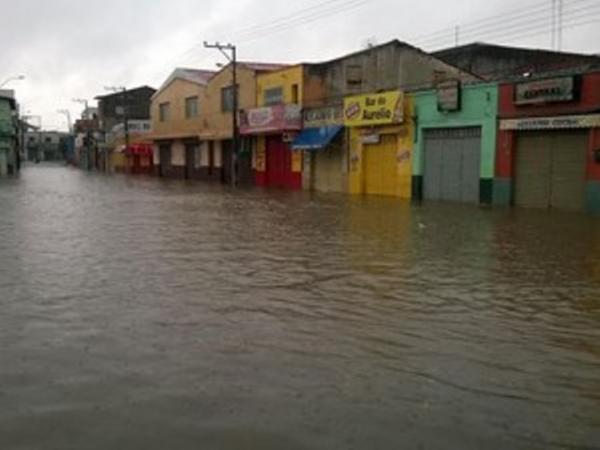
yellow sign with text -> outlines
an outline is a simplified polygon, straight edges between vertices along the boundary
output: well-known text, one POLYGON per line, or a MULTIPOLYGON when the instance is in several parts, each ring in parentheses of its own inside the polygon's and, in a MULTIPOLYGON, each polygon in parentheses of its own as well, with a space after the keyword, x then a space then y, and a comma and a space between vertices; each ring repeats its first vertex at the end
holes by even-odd
POLYGON ((344 124, 348 127, 354 127, 395 124, 403 122, 404 110, 404 94, 400 91, 388 91, 374 94, 354 96, 345 98, 344 105, 344 124))

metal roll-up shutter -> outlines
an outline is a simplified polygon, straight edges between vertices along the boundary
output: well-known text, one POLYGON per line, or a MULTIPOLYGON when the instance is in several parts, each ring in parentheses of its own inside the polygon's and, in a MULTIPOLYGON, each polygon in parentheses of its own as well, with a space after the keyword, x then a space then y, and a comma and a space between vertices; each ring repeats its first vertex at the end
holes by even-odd
POLYGON ((531 131, 529 132, 520 132, 517 138, 515 173, 515 205, 520 207, 537 208, 551 208, 577 210, 582 210, 584 206, 587 131, 531 131))
POLYGON ((479 195, 481 156, 481 127, 471 127, 469 128, 435 129, 425 131, 424 158, 424 199, 429 200, 440 200, 470 203, 479 203, 479 195))
POLYGON ((586 131, 577 131, 569 133, 558 133, 552 140, 552 158, 551 189, 551 207, 559 209, 583 211, 585 202, 586 151, 586 147, 588 139, 588 135, 586 131))
POLYGON ((392 196, 396 195, 398 179, 397 170, 397 135, 390 134, 388 135, 381 135, 381 141, 377 144, 367 144, 364 148, 364 192, 367 194, 392 196))
POLYGON ((519 135, 517 139, 515 177, 515 204, 519 206, 533 208, 547 208, 550 203, 550 180, 552 152, 550 147, 551 141, 546 135, 539 132, 527 132, 519 135))

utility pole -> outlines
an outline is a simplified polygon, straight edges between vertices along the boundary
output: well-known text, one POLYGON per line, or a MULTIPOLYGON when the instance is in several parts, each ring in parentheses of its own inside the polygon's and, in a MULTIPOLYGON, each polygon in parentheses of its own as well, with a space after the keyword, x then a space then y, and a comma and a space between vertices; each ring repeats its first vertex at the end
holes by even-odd
POLYGON ((237 169, 238 149, 240 138, 239 134, 238 113, 239 105, 237 79, 237 51, 236 46, 229 43, 225 45, 218 42, 211 44, 204 42, 204 47, 211 49, 218 49, 227 59, 231 63, 232 71, 232 95, 233 99, 232 116, 232 139, 233 143, 231 155, 231 184, 234 188, 237 184, 237 169), (228 50, 230 54, 227 53, 228 50))
POLYGON ((128 111, 128 106, 127 91, 125 87, 122 88, 123 98, 123 118, 124 122, 125 144, 125 151, 128 152, 129 150, 129 144, 130 138, 129 134, 128 111))
POLYGON ((457 47, 459 46, 460 28, 458 25, 455 28, 455 47, 457 47))
POLYGON ((551 47, 554 51, 556 49, 556 45, 557 13, 557 0, 552 0, 551 3, 552 30, 551 35, 551 47))
POLYGON ((87 161, 87 170, 90 171, 92 170, 91 139, 91 133, 89 129, 89 105, 86 99, 77 98, 72 100, 73 102, 80 103, 84 105, 84 111, 81 118, 85 119, 88 123, 86 125, 86 134, 85 132, 86 137, 87 161))
POLYGON ((563 0, 557 0, 558 2, 558 20, 557 41, 557 50, 560 51, 562 50, 562 43, 563 21, 563 0))
MULTIPOLYGON (((130 139, 129 128, 128 105, 128 95, 127 88, 123 86, 118 87, 112 86, 106 86, 105 90, 116 93, 121 92, 122 96, 121 104, 123 121, 125 142, 125 152, 129 151, 130 139)), ((105 164, 106 164, 107 172, 109 172, 110 163, 109 162, 110 156, 107 149, 106 155, 106 159, 105 164)))

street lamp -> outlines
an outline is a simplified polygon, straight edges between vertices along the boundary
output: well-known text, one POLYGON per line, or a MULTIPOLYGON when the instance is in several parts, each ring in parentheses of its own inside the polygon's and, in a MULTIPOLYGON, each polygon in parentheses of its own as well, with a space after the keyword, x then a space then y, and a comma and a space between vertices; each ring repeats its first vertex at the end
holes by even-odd
POLYGON ((4 87, 7 84, 12 81, 21 81, 25 79, 26 77, 23 75, 19 75, 17 76, 9 77, 1 83, 0 84, 0 89, 4 87))

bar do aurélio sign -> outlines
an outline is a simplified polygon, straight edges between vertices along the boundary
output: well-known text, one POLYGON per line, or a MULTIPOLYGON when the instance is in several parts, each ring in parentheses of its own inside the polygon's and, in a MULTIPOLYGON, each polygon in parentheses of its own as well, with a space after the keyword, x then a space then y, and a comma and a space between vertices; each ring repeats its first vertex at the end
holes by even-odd
POLYGON ((348 127, 353 127, 394 124, 402 122, 404 117, 404 94, 400 91, 390 91, 379 93, 353 96, 345 98, 344 103, 344 124, 348 127))

